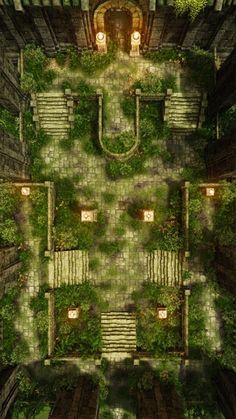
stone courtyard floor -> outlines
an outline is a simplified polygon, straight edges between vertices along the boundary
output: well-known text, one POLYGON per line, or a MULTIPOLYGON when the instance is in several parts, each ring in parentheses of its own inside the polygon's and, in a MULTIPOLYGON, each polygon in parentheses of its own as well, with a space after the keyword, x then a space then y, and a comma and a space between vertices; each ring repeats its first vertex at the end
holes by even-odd
MULTIPOLYGON (((108 221, 105 236, 107 240, 124 240, 124 246, 121 252, 115 256, 109 256, 101 252, 98 248, 91 250, 89 254, 90 260, 97 259, 99 263, 97 270, 90 270, 90 279, 94 284, 99 286, 103 297, 109 303, 107 311, 118 310, 127 310, 132 303, 132 292, 139 289, 147 278, 147 253, 142 246, 145 236, 145 230, 135 230, 125 223, 125 215, 129 202, 136 197, 145 197, 158 202, 158 188, 168 189, 174 184, 180 186, 183 180, 181 174, 184 167, 201 166, 202 162, 187 142, 180 136, 175 135, 165 146, 173 156, 173 161, 165 162, 159 156, 145 161, 145 173, 130 178, 113 181, 108 178, 105 171, 106 160, 104 156, 87 154, 79 140, 75 141, 73 149, 69 151, 65 151, 60 147, 59 140, 54 138, 43 150, 42 155, 46 164, 46 174, 53 174, 72 179, 76 188, 78 200, 86 206, 97 203, 99 209, 105 213, 108 221), (114 200, 108 204, 104 197, 107 193, 114 195, 114 200), (121 234, 122 226, 125 227, 121 234)), ((119 103, 120 96, 131 86, 135 79, 143 78, 149 72, 157 74, 161 77, 171 74, 176 75, 179 91, 189 90, 196 91, 196 87, 189 82, 189 75, 180 64, 171 63, 159 65, 155 65, 142 58, 132 59, 120 52, 115 63, 110 65, 101 75, 86 80, 96 87, 105 89, 109 99, 110 113, 104 130, 108 133, 117 132, 118 127, 122 131, 134 128, 131 122, 124 116, 119 103)), ((35 335, 32 314, 29 308, 29 299, 36 293, 43 281, 42 276, 38 271, 39 267, 37 263, 38 253, 38 242, 32 238, 29 226, 26 226, 26 236, 35 257, 35 261, 28 275, 28 284, 24 292, 21 317, 18 322, 17 328, 30 343, 31 355, 32 359, 37 359, 38 355, 37 339, 35 335)), ((209 309, 209 326, 216 350, 220 347, 217 321, 213 306, 211 293, 207 293, 206 298, 206 305, 209 309)), ((65 79, 74 82, 80 77, 84 77, 79 71, 73 72, 66 69, 57 69, 58 74, 53 87, 54 91, 60 89, 61 83, 65 79)), ((195 279, 206 281, 199 260, 195 260, 195 279)), ((114 410, 115 417, 122 418, 124 411, 117 406, 114 410)), ((56 67, 53 59, 50 67, 56 67)))

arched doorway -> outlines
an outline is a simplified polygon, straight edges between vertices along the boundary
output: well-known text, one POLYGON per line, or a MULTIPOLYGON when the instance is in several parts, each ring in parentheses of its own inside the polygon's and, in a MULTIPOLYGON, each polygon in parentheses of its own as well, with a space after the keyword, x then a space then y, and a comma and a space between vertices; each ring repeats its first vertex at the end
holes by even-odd
POLYGON ((118 30, 118 26, 120 27, 121 33, 128 24, 130 29, 126 35, 126 39, 130 38, 130 34, 135 31, 142 33, 143 17, 142 11, 138 5, 129 0, 108 0, 99 5, 94 12, 93 20, 95 33, 102 32, 106 32, 106 28, 110 28, 110 32, 108 35, 112 37, 116 37, 115 33, 115 29, 112 29, 112 25, 108 21, 109 16, 113 22, 116 22, 116 30, 118 30), (111 11, 110 17, 108 11, 111 11))
POLYGON ((132 31, 132 16, 129 10, 123 9, 110 8, 106 12, 104 18, 105 27, 105 31, 107 35, 107 40, 115 42, 119 48, 125 51, 130 51, 130 38, 132 31))

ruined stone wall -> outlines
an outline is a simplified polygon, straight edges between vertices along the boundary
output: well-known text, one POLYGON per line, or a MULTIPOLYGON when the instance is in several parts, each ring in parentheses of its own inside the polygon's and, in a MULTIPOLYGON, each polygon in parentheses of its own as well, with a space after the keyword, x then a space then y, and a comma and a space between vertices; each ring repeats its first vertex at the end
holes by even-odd
POLYGON ((21 180, 27 177, 28 171, 28 164, 26 156, 25 144, 18 139, 11 136, 0 129, 0 177, 6 179, 19 179, 21 180))
MULTIPOLYGON (((80 6, 68 7, 57 6, 48 7, 24 6, 24 12, 17 11, 12 7, 0 7, 0 28, 6 39, 7 48, 11 50, 23 48, 25 44, 33 41, 43 46, 48 55, 53 55, 59 50, 70 44, 74 45, 81 49, 95 47, 95 35, 93 17, 95 9, 101 2, 97 0, 88 2, 84 0, 80 6)), ((159 6, 151 11, 151 3, 146 0, 141 0, 136 4, 141 8, 143 15, 143 22, 142 37, 144 49, 156 49, 162 46, 176 46, 189 48, 195 45, 207 49, 216 47, 225 58, 231 51, 236 42, 236 6, 225 7, 220 11, 216 11, 211 7, 206 8, 192 23, 187 15, 177 17, 173 7, 167 6, 159 6)))
POLYGON ((21 266, 21 262, 19 261, 19 257, 17 248, 15 247, 10 247, 6 248, 0 248, 0 298, 6 292, 8 288, 13 287, 16 283, 18 279, 19 275, 19 270, 21 266))

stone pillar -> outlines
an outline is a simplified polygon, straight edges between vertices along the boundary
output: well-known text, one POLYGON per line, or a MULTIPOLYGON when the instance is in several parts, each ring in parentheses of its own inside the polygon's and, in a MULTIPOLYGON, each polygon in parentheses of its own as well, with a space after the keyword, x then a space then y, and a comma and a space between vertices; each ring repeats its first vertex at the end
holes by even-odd
POLYGON ((230 107, 236 103, 236 49, 235 47, 230 55, 217 73, 216 78, 216 84, 215 89, 213 93, 209 99, 209 107, 208 112, 210 116, 214 116, 219 112, 230 107))
POLYGON ((59 51, 59 46, 48 16, 45 10, 38 7, 36 8, 30 9, 34 23, 40 35, 45 51, 48 56, 54 56, 57 51, 58 49, 59 51))
POLYGON ((189 289, 185 289, 184 292, 184 304, 183 311, 184 309, 183 318, 183 340, 185 357, 188 358, 189 352, 189 299, 188 301, 191 292, 190 291, 189 289))
POLYGON ((16 69, 9 60, 4 50, 0 50, 0 105, 6 108, 15 114, 19 113, 21 109, 21 102, 25 99, 25 95, 21 88, 20 83, 20 75, 16 69))
POLYGON ((45 292, 45 297, 48 301, 48 356, 49 358, 53 355, 55 343, 55 297, 53 292, 47 292, 46 294, 45 292))

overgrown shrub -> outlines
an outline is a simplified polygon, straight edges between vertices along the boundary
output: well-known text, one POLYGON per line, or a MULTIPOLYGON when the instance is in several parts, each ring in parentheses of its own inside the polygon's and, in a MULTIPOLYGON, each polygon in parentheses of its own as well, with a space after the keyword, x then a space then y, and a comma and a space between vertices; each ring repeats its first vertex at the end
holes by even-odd
POLYGON ((176 11, 176 13, 181 15, 185 13, 189 13, 191 19, 194 20, 199 13, 207 6, 208 2, 208 0, 174 0, 174 7, 176 11))
POLYGON ((136 89, 141 89, 142 93, 153 95, 161 93, 165 93, 167 89, 171 89, 174 91, 178 90, 177 89, 176 79, 173 75, 169 75, 165 78, 161 78, 154 74, 150 73, 143 79, 138 80, 133 84, 132 88, 135 92, 136 89))
POLYGON ((100 311, 101 303, 96 291, 89 283, 84 283, 84 284, 72 286, 63 286, 55 291, 55 307, 56 313, 55 315, 57 327, 57 341, 55 349, 55 354, 58 356, 68 355, 71 353, 75 353, 80 356, 90 356, 98 353, 101 349, 101 340, 100 319, 99 315, 100 311), (79 319, 74 321, 67 320, 67 309, 72 307, 79 307, 80 309, 79 319))
POLYGON ((102 252, 106 254, 111 256, 116 254, 120 252, 121 252, 122 249, 124 245, 124 241, 118 240, 114 241, 107 241, 100 243, 100 245, 99 247, 102 252))
POLYGON ((36 296, 32 298, 30 306, 34 314, 34 321, 36 328, 38 336, 40 353, 42 357, 46 356, 48 352, 48 301, 45 297, 45 293, 48 287, 45 285, 40 288, 39 292, 36 296))
POLYGON ((97 52, 91 51, 83 51, 82 53, 78 53, 74 48, 70 48, 68 52, 69 58, 69 65, 71 70, 82 69, 83 73, 90 76, 95 74, 105 69, 115 60, 117 48, 114 44, 110 44, 108 48, 108 52, 106 54, 102 54, 97 52))
POLYGON ((32 205, 31 210, 29 217, 32 228, 33 235, 38 238, 42 240, 44 247, 46 244, 48 225, 48 209, 47 188, 37 188, 33 189, 30 196, 30 200, 32 205))
POLYGON ((208 51, 203 50, 198 48, 190 49, 186 54, 186 65, 190 68, 192 75, 193 79, 198 85, 200 87, 209 92, 211 92, 214 86, 214 60, 213 53, 208 51))
POLYGON ((169 61, 175 61, 180 60, 180 61, 184 60, 185 56, 184 52, 177 49, 171 48, 163 48, 157 51, 148 51, 144 53, 144 57, 151 60, 152 62, 157 63, 161 63, 169 61))
POLYGON ((176 220, 167 220, 160 226, 155 226, 152 228, 150 238, 145 247, 150 251, 156 250, 157 249, 169 251, 176 251, 180 250, 183 246, 183 236, 181 235, 180 228, 176 220))
POLYGON ((102 140, 104 147, 109 151, 113 153, 120 154, 128 152, 133 146, 135 143, 135 137, 133 132, 129 131, 126 131, 114 137, 112 137, 104 136, 102 140))
POLYGON ((36 46, 33 44, 29 44, 25 46, 24 55, 24 74, 21 81, 22 87, 26 92, 31 93, 42 92, 48 90, 56 76, 56 73, 52 70, 47 69, 47 67, 49 60, 43 52, 41 48, 36 46))
POLYGON ((0 359, 2 364, 5 365, 20 363, 25 361, 25 359, 28 355, 28 348, 26 344, 22 339, 19 333, 15 329, 15 323, 19 315, 19 308, 18 299, 19 289, 15 288, 11 288, 0 300, 0 319, 2 320, 3 328, 3 332, 2 349, 0 349, 0 359))
POLYGON ((172 351, 177 351, 182 349, 181 328, 181 296, 178 289, 170 287, 166 288, 158 286, 155 284, 147 284, 140 293, 134 293, 134 298, 137 308, 137 341, 138 347, 142 350, 150 352, 157 356, 172 351), (166 307, 168 312, 168 317, 165 321, 158 319, 157 314, 157 306, 162 307, 166 307))
POLYGON ((17 190, 13 187, 9 185, 0 184, 0 246, 9 245, 19 245, 22 240, 22 235, 17 224, 15 216, 20 203, 19 199, 19 195, 17 194, 17 190))
POLYGON ((141 173, 144 171, 144 162, 141 156, 139 155, 135 155, 128 160, 123 162, 116 160, 111 160, 106 163, 106 172, 109 178, 113 180, 115 180, 121 178, 128 178, 141 173))
POLYGON ((57 63, 60 67, 64 67, 66 62, 66 58, 67 58, 65 53, 61 52, 58 52, 55 57, 55 59, 57 63))
POLYGON ((220 113, 219 118, 220 116, 220 123, 221 135, 224 136, 226 136, 231 133, 230 132, 233 127, 236 123, 236 105, 234 105, 220 113))
POLYGON ((1 129, 8 134, 9 134, 17 138, 18 138, 19 134, 19 121, 17 117, 11 114, 8 110, 1 107, 0 108, 0 129, 1 129))
POLYGON ((214 232, 216 241, 221 245, 226 246, 234 246, 236 241, 236 218, 235 214, 236 204, 236 187, 235 183, 229 184, 230 183, 223 185, 220 191, 219 201, 216 204, 216 210, 214 218, 214 232))

